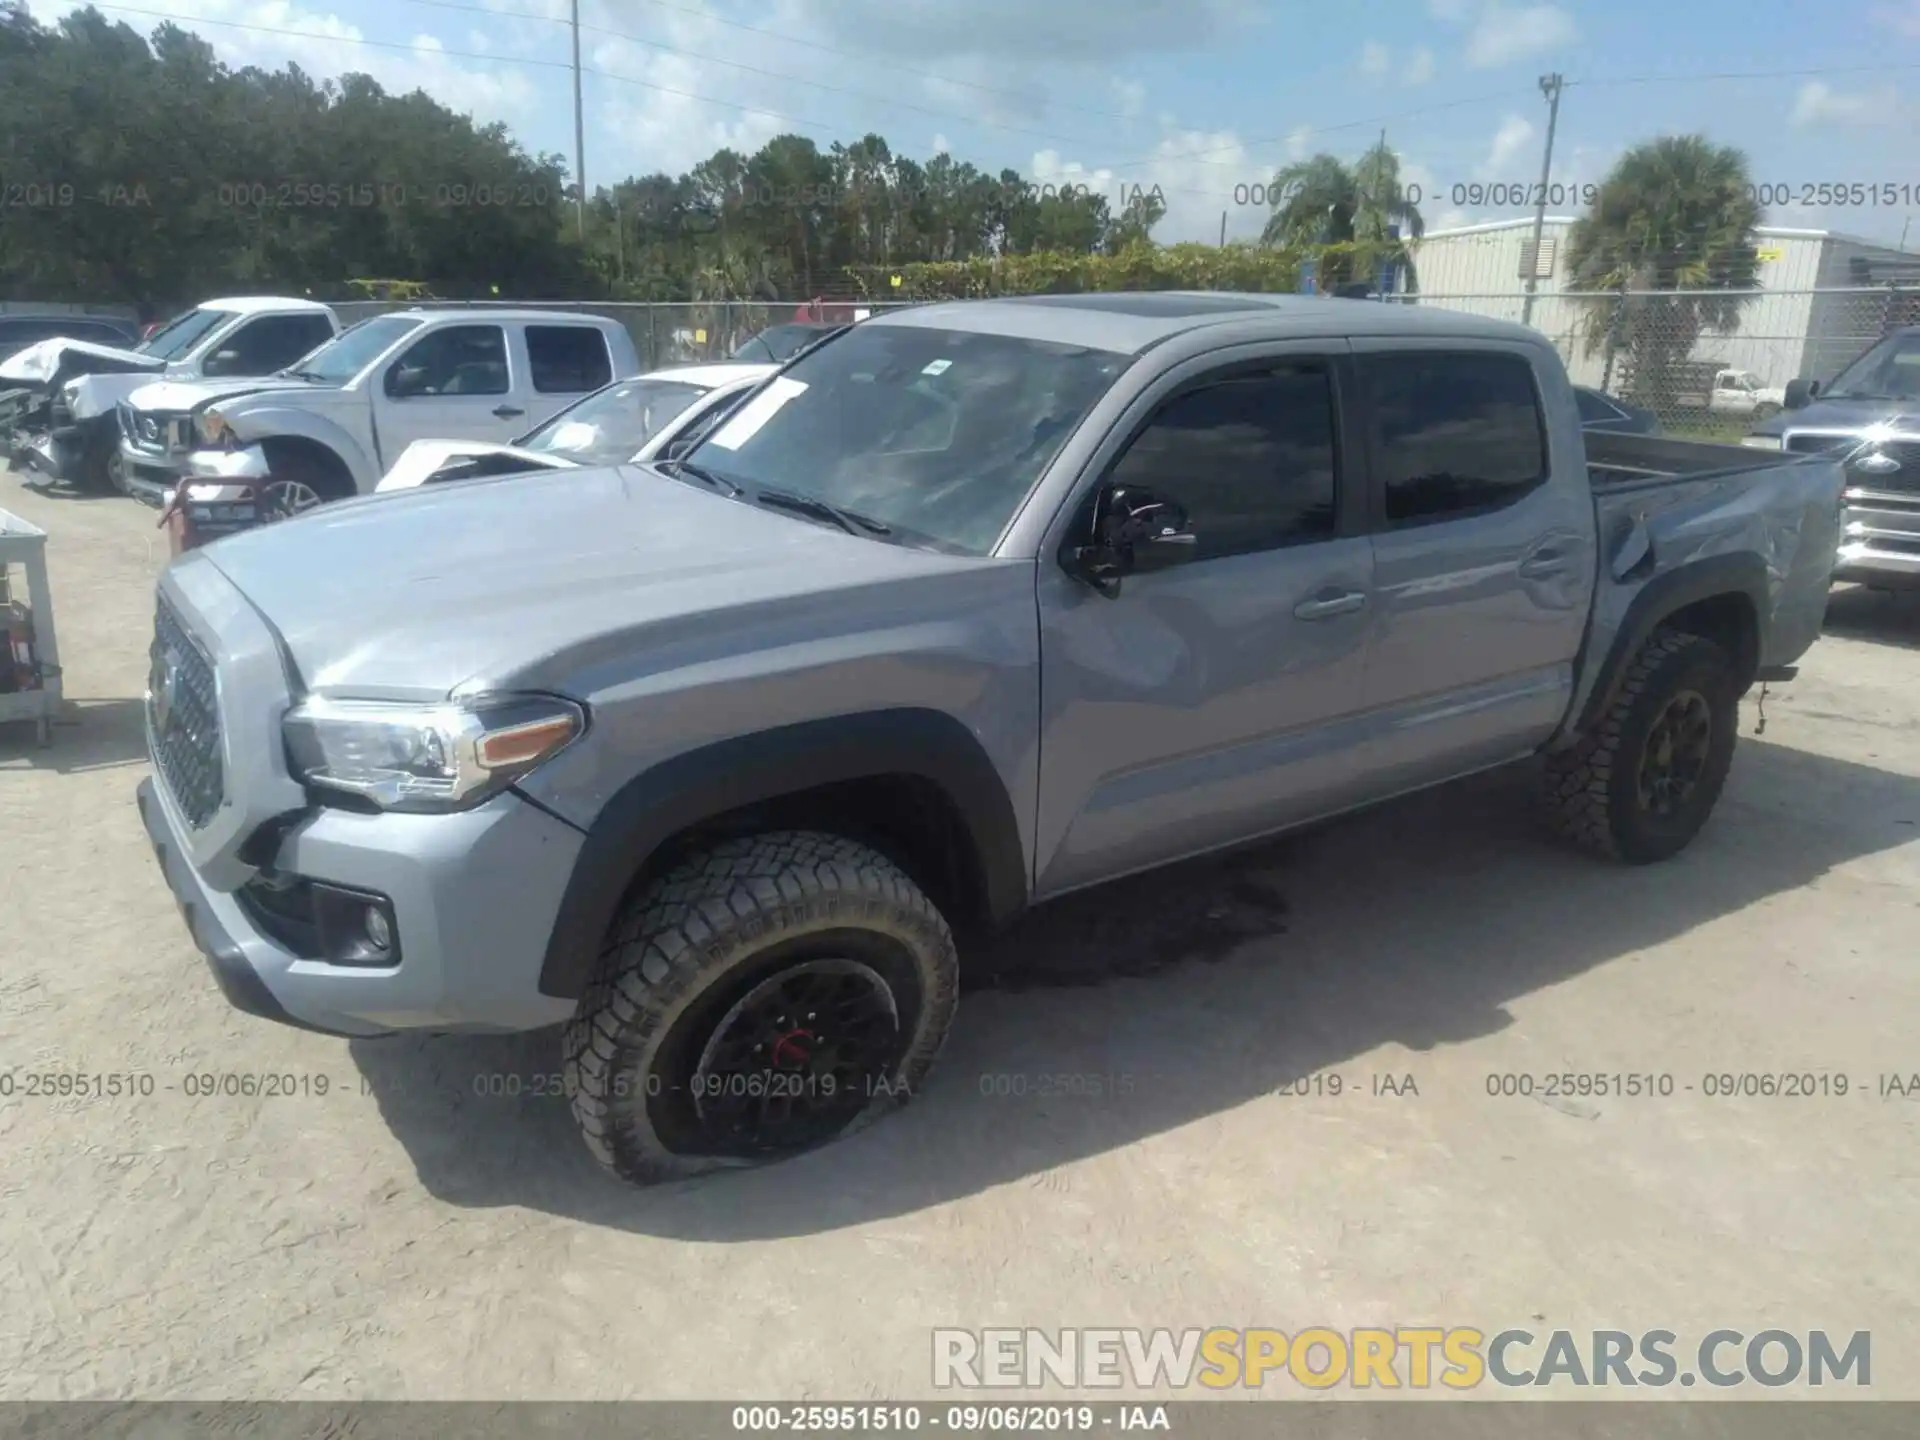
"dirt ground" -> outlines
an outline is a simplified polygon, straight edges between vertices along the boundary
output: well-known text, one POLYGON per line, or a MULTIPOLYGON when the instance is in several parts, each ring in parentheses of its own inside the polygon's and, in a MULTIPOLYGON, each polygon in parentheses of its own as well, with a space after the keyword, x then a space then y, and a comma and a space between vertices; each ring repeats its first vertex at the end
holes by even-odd
POLYGON ((66 685, 80 718, 43 751, 25 726, 0 729, 0 1076, 15 1076, 0 1119, 0 1398, 899 1398, 931 1394, 931 1326, 1473 1326, 1873 1333, 1873 1394, 1920 1399, 1920 1099, 1882 1098, 1876 1078, 1920 1071, 1920 608, 1845 591, 1797 683, 1772 693, 1763 739, 1747 705, 1732 784, 1708 833, 1676 863, 1639 870, 1605 867, 1543 843, 1527 812, 1528 775, 1501 773, 1426 794, 1252 854, 1069 901, 987 956, 927 1095, 851 1141, 783 1166, 643 1193, 601 1177, 572 1132, 565 1102, 489 1096, 558 1069, 555 1037, 333 1040, 230 1012, 197 956, 158 873, 133 806, 153 577, 165 559, 153 513, 123 500, 40 497, 3 477, 0 504, 46 527, 66 685), (1489 1076, 1567 1071, 1672 1075, 1671 1095, 1565 1101, 1488 1095, 1489 1076), (1787 1071, 1849 1077, 1847 1097, 1709 1098, 1708 1074, 1787 1071), (99 1099, 28 1096, 24 1076, 49 1071, 151 1076, 152 1094, 99 1099), (190 1096, 188 1075, 286 1074, 327 1096, 190 1096))

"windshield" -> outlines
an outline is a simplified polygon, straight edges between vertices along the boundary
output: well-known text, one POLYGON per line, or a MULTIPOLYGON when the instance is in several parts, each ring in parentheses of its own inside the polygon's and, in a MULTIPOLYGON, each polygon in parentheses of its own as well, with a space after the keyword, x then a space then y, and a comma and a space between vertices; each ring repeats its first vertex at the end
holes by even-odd
POLYGON ((1061 444, 1132 359, 1126 355, 1043 341, 905 325, 861 325, 794 362, 689 454, 692 464, 750 491, 783 490, 873 518, 898 531, 900 539, 973 554, 986 554, 1061 444))
POLYGON ((303 358, 294 372, 305 378, 332 385, 344 385, 393 344, 423 323, 421 317, 384 316, 366 320, 344 331, 333 340, 303 358))
POLYGON ((174 317, 138 347, 138 352, 169 362, 181 357, 212 330, 232 317, 231 312, 208 309, 195 309, 174 317))
POLYGON ((1836 399, 1920 399, 1920 331, 1889 337, 1857 359, 1837 376, 1821 397, 1836 399))
POLYGON ((779 363, 788 360, 801 349, 826 335, 835 327, 795 323, 769 327, 752 337, 735 350, 730 358, 735 360, 779 363))
POLYGON ((672 420, 709 391, 707 387, 687 382, 655 379, 638 379, 616 382, 588 396, 557 415, 517 443, 522 449, 561 454, 593 464, 616 464, 629 460, 672 420))

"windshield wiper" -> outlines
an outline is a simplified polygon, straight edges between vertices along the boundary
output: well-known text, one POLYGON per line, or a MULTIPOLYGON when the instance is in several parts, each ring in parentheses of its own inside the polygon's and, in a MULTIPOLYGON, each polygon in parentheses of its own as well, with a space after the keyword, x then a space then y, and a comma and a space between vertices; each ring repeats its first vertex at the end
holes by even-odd
POLYGON ((882 522, 813 497, 777 489, 761 488, 754 497, 760 503, 831 521, 849 533, 860 534, 887 535, 892 533, 891 527, 882 522))
POLYGON ((701 481, 731 498, 738 498, 743 492, 740 486, 710 470, 681 458, 665 462, 660 468, 677 477, 684 474, 701 481))
POLYGON ((331 383, 329 377, 310 370, 300 369, 288 369, 280 372, 284 376, 320 383, 331 383))

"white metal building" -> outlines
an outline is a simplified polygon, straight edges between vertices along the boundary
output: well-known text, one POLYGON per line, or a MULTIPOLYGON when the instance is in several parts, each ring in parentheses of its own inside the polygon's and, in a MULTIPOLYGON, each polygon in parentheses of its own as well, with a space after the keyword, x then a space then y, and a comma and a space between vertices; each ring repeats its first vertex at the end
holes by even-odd
MULTIPOLYGON (((1692 352, 1695 360, 1753 372, 1768 386, 1799 377, 1829 378, 1894 323, 1913 323, 1920 314, 1892 313, 1886 292, 1891 284, 1920 285, 1920 254, 1826 231, 1765 226, 1757 228, 1759 293, 1743 307, 1737 330, 1703 334, 1692 352)), ((1532 245, 1532 217, 1429 232, 1413 249, 1421 303, 1519 321, 1532 245)), ((1549 216, 1543 229, 1532 324, 1555 339, 1577 383, 1599 384, 1603 358, 1585 353, 1582 321, 1590 303, 1565 297, 1567 272, 1563 253, 1573 217, 1549 216)))

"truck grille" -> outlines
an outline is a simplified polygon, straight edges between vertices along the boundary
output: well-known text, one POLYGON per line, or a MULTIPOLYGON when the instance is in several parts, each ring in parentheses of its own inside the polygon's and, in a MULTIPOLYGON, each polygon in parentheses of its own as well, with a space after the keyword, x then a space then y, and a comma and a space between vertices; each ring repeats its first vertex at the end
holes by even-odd
POLYGON ((202 828, 218 810, 224 797, 224 770, 214 665, 164 597, 157 602, 146 705, 150 744, 156 767, 180 809, 194 828, 202 828))
POLYGON ((1848 483, 1881 491, 1909 492, 1920 491, 1920 441, 1897 440, 1880 442, 1873 450, 1853 458, 1848 467, 1848 483), (1898 464, 1898 470, 1876 471, 1876 455, 1898 464))

